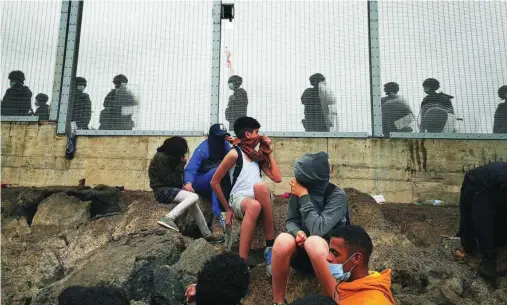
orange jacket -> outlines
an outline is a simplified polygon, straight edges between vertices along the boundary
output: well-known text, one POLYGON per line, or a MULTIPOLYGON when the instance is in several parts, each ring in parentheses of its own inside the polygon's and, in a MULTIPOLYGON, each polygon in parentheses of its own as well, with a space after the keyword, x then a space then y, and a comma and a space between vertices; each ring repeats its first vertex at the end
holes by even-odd
POLYGON ((355 305, 359 304, 364 305, 394 305, 395 303, 390 289, 391 285, 391 269, 386 269, 380 273, 371 271, 368 276, 351 282, 341 282, 338 286, 338 291, 340 300, 339 305, 355 305))

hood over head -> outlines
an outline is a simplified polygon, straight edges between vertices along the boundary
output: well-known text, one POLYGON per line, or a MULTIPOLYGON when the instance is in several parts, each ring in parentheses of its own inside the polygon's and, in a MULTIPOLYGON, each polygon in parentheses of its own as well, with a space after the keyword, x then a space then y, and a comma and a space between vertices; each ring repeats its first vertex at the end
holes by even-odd
POLYGON ((330 174, 329 158, 327 153, 322 151, 317 153, 312 153, 306 154, 298 160, 296 162, 294 171, 296 180, 310 191, 313 192, 324 193, 327 186, 329 184, 330 174))

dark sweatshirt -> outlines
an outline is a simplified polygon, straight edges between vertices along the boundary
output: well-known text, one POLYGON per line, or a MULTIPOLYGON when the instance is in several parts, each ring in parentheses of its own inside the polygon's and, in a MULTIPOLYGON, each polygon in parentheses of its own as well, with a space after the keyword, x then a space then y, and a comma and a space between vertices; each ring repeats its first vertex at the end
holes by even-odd
POLYGON ((31 109, 31 101, 32 93, 28 87, 19 82, 18 81, 15 85, 7 89, 1 103, 1 116, 28 116, 31 109))
POLYGON ((295 176, 297 181, 308 189, 309 194, 299 198, 293 195, 289 199, 287 220, 286 225, 287 232, 295 236, 298 231, 304 231, 308 237, 314 235, 324 237, 336 227, 345 225, 346 221, 346 213, 348 209, 348 198, 346 193, 341 189, 337 187, 328 197, 326 202, 323 202, 325 191, 329 183, 330 175, 330 168, 328 158, 328 154, 323 152, 312 154, 307 154, 297 161, 295 165, 295 176))
POLYGON ((157 152, 151 161, 148 172, 149 177, 150 181, 150 186, 153 190, 155 195, 161 193, 164 189, 168 187, 177 188, 183 188, 183 182, 185 162, 176 160, 171 156, 165 153, 157 152))

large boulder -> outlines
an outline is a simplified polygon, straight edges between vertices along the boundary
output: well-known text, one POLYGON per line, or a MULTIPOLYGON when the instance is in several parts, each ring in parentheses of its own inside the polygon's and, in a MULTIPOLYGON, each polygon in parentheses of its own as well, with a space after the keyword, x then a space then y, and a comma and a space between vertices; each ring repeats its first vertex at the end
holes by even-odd
POLYGON ((53 194, 63 192, 63 193, 70 192, 82 189, 86 189, 86 187, 58 186, 54 186, 50 187, 40 187, 18 188, 10 188, 2 189, 1 195, 2 207, 2 218, 25 216, 30 225, 37 210, 38 205, 45 199, 53 194))
POLYGON ((89 221, 84 225, 66 235, 67 246, 61 252, 61 262, 67 272, 72 270, 76 267, 91 254, 96 250, 108 244, 111 239, 112 234, 117 225, 121 222, 122 215, 114 215, 116 216, 102 218, 89 221))
POLYGON ((64 235, 65 231, 58 227, 45 226, 40 228, 31 228, 33 229, 31 234, 19 236, 15 235, 7 236, 2 236, 2 249, 1 254, 2 258, 1 262, 2 266, 2 294, 5 298, 5 304, 25 304, 26 300, 31 298, 31 295, 36 291, 60 279, 64 276, 64 269, 59 260, 58 253, 66 247, 64 235))
POLYGON ((177 264, 174 265, 174 268, 180 276, 183 281, 183 285, 186 287, 187 285, 196 281, 197 275, 207 261, 211 259, 214 256, 222 252, 222 248, 219 246, 214 246, 208 243, 204 239, 200 239, 196 240, 183 252, 181 257, 177 264))
POLYGON ((153 277, 154 277, 153 284, 153 289, 152 304, 159 305, 184 304, 185 296, 185 287, 181 282, 176 271, 172 268, 166 265, 160 266, 154 270, 153 277))
POLYGON ((69 196, 63 193, 56 193, 41 202, 33 219, 32 224, 34 226, 46 225, 67 226, 79 226, 87 222, 90 217, 90 206, 91 202, 84 202, 74 197, 69 196))
POLYGON ((111 243, 102 248, 98 249, 91 255, 74 271, 61 280, 46 287, 35 293, 32 305, 53 304, 61 291, 67 287, 75 285, 92 286, 100 284, 105 284, 123 287, 128 291, 132 291, 132 283, 131 279, 135 277, 139 269, 138 267, 142 261, 149 262, 155 265, 171 265, 177 262, 185 246, 185 241, 175 234, 168 233, 163 235, 154 235, 142 236, 131 238, 126 237, 119 241, 111 243))
MULTIPOLYGON (((128 206, 127 213, 113 233, 113 238, 118 239, 123 236, 135 234, 142 232, 152 232, 166 231, 166 229, 157 224, 158 219, 168 213, 177 204, 163 204, 157 203, 153 198, 146 201, 142 200, 136 200, 128 206)), ((177 219, 176 222, 182 234, 196 238, 201 237, 200 233, 193 217, 186 211, 182 216, 177 219)), ((211 224, 213 220, 213 215, 209 201, 202 199, 198 203, 208 223, 211 224)))
POLYGON ((90 213, 92 217, 118 212, 121 210, 120 195, 120 190, 115 187, 102 186, 98 186, 93 189, 73 190, 67 192, 68 195, 78 198, 83 201, 90 201, 91 203, 90 213))

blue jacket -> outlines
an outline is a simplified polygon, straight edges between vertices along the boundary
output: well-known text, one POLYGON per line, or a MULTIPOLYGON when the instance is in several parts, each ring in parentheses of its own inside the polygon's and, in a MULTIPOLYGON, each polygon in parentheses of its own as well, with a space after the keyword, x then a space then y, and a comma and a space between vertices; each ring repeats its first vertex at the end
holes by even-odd
MULTIPOLYGON (((196 148, 191 157, 185 169, 184 176, 184 184, 189 182, 194 183, 197 174, 202 162, 203 161, 208 159, 210 155, 209 149, 208 140, 206 139, 196 148)), ((231 149, 230 144, 224 140, 224 144, 227 152, 231 149)))

